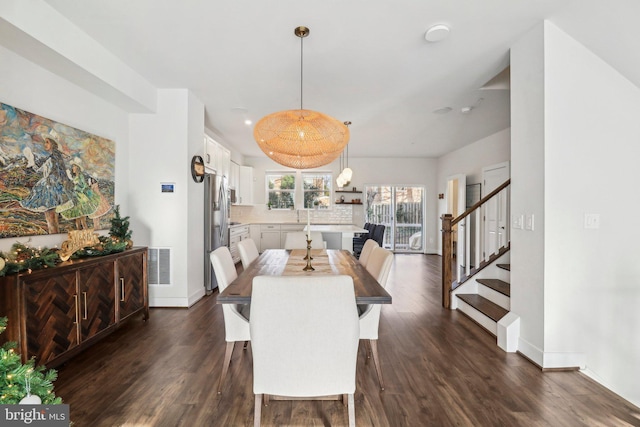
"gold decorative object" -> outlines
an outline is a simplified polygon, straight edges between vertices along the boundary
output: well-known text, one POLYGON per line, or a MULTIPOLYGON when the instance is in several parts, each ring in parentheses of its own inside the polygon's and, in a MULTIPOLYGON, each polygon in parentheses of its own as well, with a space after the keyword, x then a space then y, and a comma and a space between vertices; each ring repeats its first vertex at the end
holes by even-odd
POLYGON ((61 249, 58 254, 62 261, 66 261, 70 258, 72 254, 81 249, 99 244, 98 234, 94 232, 94 229, 88 229, 84 230, 79 230, 69 231, 68 234, 69 240, 64 241, 61 246, 61 249))
POLYGON ((307 261, 306 265, 303 269, 303 271, 313 271, 316 269, 311 266, 311 262, 312 258, 310 253, 311 249, 311 244, 312 240, 306 240, 307 244, 307 252, 305 258, 302 258, 307 261))
POLYGON ((301 39, 301 84, 300 109, 282 111, 270 114, 264 117, 257 122, 254 129, 254 138, 264 153, 273 160, 282 165, 298 169, 305 169, 322 166, 332 162, 341 154, 349 140, 349 130, 347 126, 336 119, 319 112, 303 109, 302 83, 303 79, 302 67, 303 49, 303 38, 309 36, 309 28, 301 26, 294 30, 295 35, 301 39))

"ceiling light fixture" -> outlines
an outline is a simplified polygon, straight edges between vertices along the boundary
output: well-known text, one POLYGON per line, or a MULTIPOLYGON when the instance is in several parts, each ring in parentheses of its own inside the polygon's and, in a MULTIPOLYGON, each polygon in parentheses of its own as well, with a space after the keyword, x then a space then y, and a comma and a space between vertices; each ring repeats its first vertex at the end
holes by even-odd
POLYGON ((282 165, 298 169, 305 169, 322 166, 332 162, 341 154, 349 140, 349 131, 346 125, 331 117, 319 112, 303 109, 303 39, 309 35, 309 28, 302 26, 295 28, 294 33, 301 40, 300 105, 300 110, 289 110, 273 113, 264 117, 257 122, 254 129, 254 138, 263 152, 273 160, 282 165))
POLYGON ((425 35, 425 40, 429 42, 438 42, 448 37, 450 30, 448 26, 444 24, 439 24, 431 26, 426 32, 425 35))

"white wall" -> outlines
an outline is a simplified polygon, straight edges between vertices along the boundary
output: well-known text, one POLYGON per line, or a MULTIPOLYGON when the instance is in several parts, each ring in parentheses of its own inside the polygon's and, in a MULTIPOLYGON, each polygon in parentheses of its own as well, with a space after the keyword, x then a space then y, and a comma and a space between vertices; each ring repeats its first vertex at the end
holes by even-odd
MULTIPOLYGON (((113 140, 116 144, 116 176, 115 203, 120 205, 122 216, 130 215, 127 197, 130 182, 128 178, 129 154, 128 114, 122 110, 31 62, 0 46, 0 101, 4 103, 70 126, 113 140)), ((67 238, 66 234, 0 239, 0 251, 7 251, 17 241, 26 242, 30 239, 29 246, 58 246, 67 238)), ((136 240, 136 229, 132 238, 136 240)))
MULTIPOLYGON (((441 216, 447 213, 447 199, 437 199, 437 193, 447 194, 447 182, 450 177, 460 174, 466 176, 466 185, 482 183, 482 168, 510 160, 511 153, 510 148, 510 129, 505 129, 445 155, 437 159, 437 183, 435 200, 437 201, 436 234, 437 253, 442 254, 442 241, 440 233, 441 227, 441 216)), ((485 195, 484 188, 481 195, 485 195)))
POLYGON ((638 151, 637 144, 640 139, 640 90, 611 67, 553 24, 545 22, 532 30, 513 47, 511 57, 512 103, 512 213, 535 214, 535 231, 513 230, 511 256, 512 310, 521 316, 521 337, 518 350, 545 368, 580 366, 589 375, 635 405, 640 405, 640 387, 636 379, 640 377, 640 341, 637 337, 640 326, 640 287, 640 265, 636 259, 640 231, 624 218, 640 209, 640 198, 635 196, 636 186, 630 176, 637 166, 638 151), (585 229, 584 213, 600 214, 599 229, 585 229))
POLYGON ((554 25, 548 22, 545 26, 545 107, 546 114, 545 161, 545 354, 584 354, 583 364, 592 375, 635 404, 640 406, 640 343, 638 332, 640 328, 640 264, 637 260, 640 231, 634 224, 633 213, 640 211, 640 199, 637 195, 637 183, 630 176, 637 167, 640 150, 640 90, 610 66, 554 25), (584 229, 584 213, 600 214, 600 229, 584 229))
POLYGON ((130 204, 133 229, 139 230, 137 244, 161 248, 170 248, 172 252, 172 285, 150 285, 150 305, 155 306, 189 306, 204 294, 203 275, 203 202, 197 198, 202 195, 203 187, 192 180, 190 173, 190 162, 193 155, 203 153, 204 106, 186 89, 163 89, 158 91, 158 104, 156 114, 132 114, 130 119, 131 159, 131 173, 130 204), (161 193, 161 183, 175 183, 175 193, 161 193))
POLYGON ((513 215, 534 214, 534 232, 511 228, 511 267, 510 280, 513 285, 511 295, 511 311, 522 317, 518 350, 539 365, 543 367, 544 349, 544 233, 545 226, 544 209, 544 64, 543 27, 542 23, 535 27, 518 41, 511 49, 511 211, 513 215))

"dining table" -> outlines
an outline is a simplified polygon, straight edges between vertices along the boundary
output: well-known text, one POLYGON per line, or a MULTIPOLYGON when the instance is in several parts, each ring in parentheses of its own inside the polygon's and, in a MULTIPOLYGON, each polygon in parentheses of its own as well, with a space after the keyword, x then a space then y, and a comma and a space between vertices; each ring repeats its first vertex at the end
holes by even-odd
POLYGON ((233 281, 217 297, 217 304, 247 304, 251 302, 252 284, 254 278, 261 275, 302 276, 331 275, 347 275, 353 278, 355 295, 357 304, 392 304, 392 296, 377 281, 355 257, 352 253, 346 250, 328 249, 313 249, 309 251, 312 258, 310 265, 315 269, 311 271, 303 270, 307 265, 307 249, 295 249, 291 250, 279 249, 268 249, 261 254, 233 281))

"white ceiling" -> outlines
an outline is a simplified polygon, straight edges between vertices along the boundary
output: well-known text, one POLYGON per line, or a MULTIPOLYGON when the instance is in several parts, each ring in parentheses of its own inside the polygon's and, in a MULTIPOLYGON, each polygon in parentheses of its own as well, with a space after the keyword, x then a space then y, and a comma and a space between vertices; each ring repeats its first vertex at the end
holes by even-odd
POLYGON ((523 34, 543 19, 549 19, 578 39, 640 86, 640 61, 638 53, 640 3, 636 0, 399 0, 227 0, 45 0, 49 4, 158 88, 188 88, 205 104, 207 128, 245 156, 263 156, 252 137, 252 127, 244 124, 246 118, 256 121, 268 113, 300 107, 300 40, 292 32, 299 24, 310 27, 310 36, 304 40, 304 108, 324 112, 342 121, 351 120, 350 156, 360 157, 438 157, 509 126, 509 90, 478 90, 509 64, 509 47, 523 34), (440 43, 428 43, 423 36, 431 25, 443 23, 451 27, 450 37, 440 43), (451 106, 449 114, 433 114, 434 109, 451 106), (461 107, 475 106, 468 115, 460 113, 461 107))

